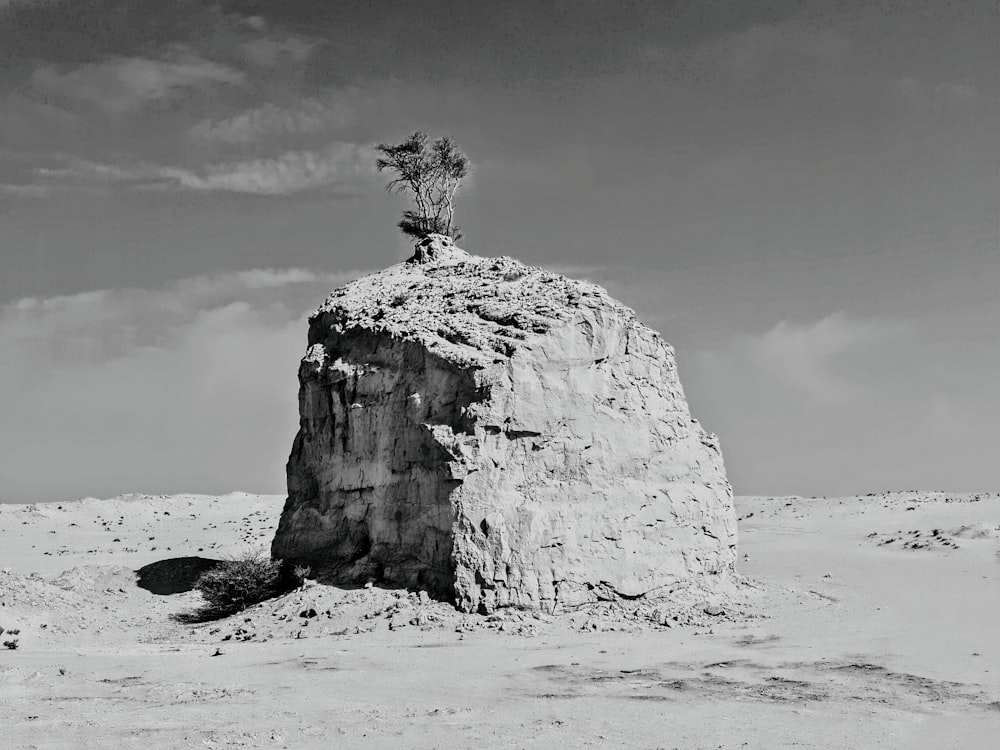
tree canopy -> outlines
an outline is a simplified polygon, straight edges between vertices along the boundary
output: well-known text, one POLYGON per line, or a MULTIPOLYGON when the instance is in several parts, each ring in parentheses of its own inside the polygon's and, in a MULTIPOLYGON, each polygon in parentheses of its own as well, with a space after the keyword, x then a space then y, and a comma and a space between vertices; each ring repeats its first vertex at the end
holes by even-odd
POLYGON ((417 131, 398 145, 378 144, 375 149, 382 155, 375 161, 378 172, 389 170, 397 175, 386 185, 389 192, 410 193, 415 208, 406 210, 398 226, 404 234, 422 239, 432 233, 446 235, 456 240, 461 238, 460 228, 454 221, 456 195, 463 179, 471 172, 471 164, 467 157, 459 150, 449 135, 430 141, 427 134, 417 131))

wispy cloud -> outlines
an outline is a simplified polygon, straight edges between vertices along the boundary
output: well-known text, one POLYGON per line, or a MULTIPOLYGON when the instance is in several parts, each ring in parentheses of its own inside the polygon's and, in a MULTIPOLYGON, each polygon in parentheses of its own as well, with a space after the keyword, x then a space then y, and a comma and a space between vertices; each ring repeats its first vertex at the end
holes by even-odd
POLYGON ((317 47, 319 41, 297 37, 290 37, 283 39, 275 39, 263 37, 243 43, 243 49, 247 57, 256 64, 265 67, 273 67, 283 62, 287 62, 291 64, 301 64, 308 58, 313 49, 317 47))
POLYGON ((44 197, 50 193, 50 189, 48 186, 33 184, 22 184, 0 183, 0 194, 4 194, 17 197, 30 198, 44 197))
POLYGON ((348 124, 354 116, 354 108, 344 101, 309 98, 292 107, 284 107, 269 103, 245 111, 231 117, 220 119, 203 119, 190 129, 191 140, 204 144, 221 143, 231 145, 245 145, 255 143, 271 136, 287 136, 314 135, 348 124))
POLYGON ((176 48, 160 59, 137 57, 118 57, 70 68, 48 63, 36 69, 31 76, 31 83, 47 96, 66 100, 90 102, 113 113, 127 112, 150 102, 168 100, 186 89, 205 89, 217 85, 240 85, 244 79, 243 73, 225 65, 204 58, 185 48, 176 48))
POLYGON ((324 149, 315 151, 290 151, 271 158, 262 158, 213 164, 201 169, 138 163, 110 164, 72 158, 64 166, 36 168, 33 172, 39 188, 55 185, 85 187, 122 187, 130 189, 170 188, 203 192, 215 192, 262 196, 282 196, 326 188, 349 190, 372 172, 374 159, 370 147, 347 143, 334 143, 324 149))
POLYGON ((345 186, 372 170, 373 159, 370 148, 354 144, 336 143, 321 151, 290 151, 273 158, 256 159, 213 165, 201 172, 170 168, 160 170, 160 176, 188 189, 203 191, 216 191, 265 196, 287 195, 330 186, 345 186))
POLYGON ((219 299, 236 294, 280 289, 292 286, 320 285, 324 287, 334 287, 362 274, 353 272, 339 273, 320 273, 308 269, 292 267, 293 268, 258 268, 221 274, 196 276, 177 281, 167 288, 167 293, 174 294, 183 299, 194 298, 201 301, 219 299))
POLYGON ((240 24, 255 31, 263 33, 269 28, 269 24, 265 18, 259 15, 255 15, 251 16, 244 16, 240 18, 240 24))

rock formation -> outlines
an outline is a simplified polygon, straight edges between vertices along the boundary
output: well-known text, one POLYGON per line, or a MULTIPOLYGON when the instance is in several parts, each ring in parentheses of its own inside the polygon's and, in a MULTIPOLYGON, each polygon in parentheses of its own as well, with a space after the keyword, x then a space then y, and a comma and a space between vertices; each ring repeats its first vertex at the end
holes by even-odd
POLYGON ((490 612, 499 607, 520 606, 545 610, 601 599, 669 596, 677 587, 728 581, 736 558, 736 522, 719 445, 689 414, 670 345, 598 286, 525 265, 513 259, 471 257, 443 236, 433 235, 419 244, 412 259, 337 289, 310 319, 308 350, 300 365, 300 426, 287 467, 288 497, 271 549, 276 557, 309 562, 345 581, 375 580, 426 589, 468 611, 490 612))

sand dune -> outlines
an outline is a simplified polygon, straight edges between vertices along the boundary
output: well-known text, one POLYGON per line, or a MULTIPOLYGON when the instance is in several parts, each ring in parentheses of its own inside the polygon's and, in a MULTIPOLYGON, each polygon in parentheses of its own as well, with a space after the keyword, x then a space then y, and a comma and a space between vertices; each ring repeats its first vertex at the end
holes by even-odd
POLYGON ((0 715, 6 748, 372 747, 893 748, 993 748, 1000 730, 1000 495, 905 492, 842 498, 739 498, 741 572, 749 580, 735 595, 715 603, 679 593, 677 605, 627 609, 610 603, 552 617, 507 609, 489 617, 463 615, 418 593, 375 588, 344 590, 315 583, 223 621, 189 625, 171 617, 199 606, 196 592, 152 593, 197 572, 197 563, 269 544, 284 498, 237 493, 226 496, 135 496, 50 504, 0 506, 0 625, 19 648, 0 650, 0 715))

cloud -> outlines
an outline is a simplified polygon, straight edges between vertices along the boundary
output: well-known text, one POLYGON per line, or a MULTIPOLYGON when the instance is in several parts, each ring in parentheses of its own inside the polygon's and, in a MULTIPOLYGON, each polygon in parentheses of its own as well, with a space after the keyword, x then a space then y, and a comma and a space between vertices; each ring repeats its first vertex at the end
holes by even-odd
POLYGON ((52 185, 87 187, 107 187, 116 185, 134 189, 170 188, 203 192, 214 192, 262 196, 283 196, 324 188, 348 189, 373 171, 374 158, 370 147, 347 143, 333 143, 321 151, 289 151, 272 158, 262 158, 213 164, 201 169, 138 163, 110 164, 72 158, 62 167, 40 167, 33 170, 33 175, 41 187, 52 185))
POLYGON ((283 468, 297 424, 296 368, 306 346, 306 316, 332 288, 359 274, 332 274, 292 268, 250 270, 182 280, 160 289, 102 290, 54 298, 18 300, 0 309, 0 412, 5 416, 0 440, 0 501, 60 500, 88 495, 107 496, 127 491, 166 492, 194 491, 223 492, 235 489, 282 493, 283 468))
POLYGON ((353 119, 354 111, 352 106, 342 101, 308 98, 295 107, 283 107, 268 103, 221 120, 205 119, 198 122, 188 131, 193 141, 204 144, 220 143, 230 145, 243 145, 252 144, 271 136, 290 136, 313 135, 346 125, 353 119))
POLYGON ((80 159, 68 159, 65 166, 57 167, 38 167, 33 170, 33 175, 37 178, 58 182, 87 181, 111 182, 116 181, 127 181, 141 179, 155 174, 155 170, 145 167, 123 167, 80 159))
POLYGON ((219 298, 249 291, 270 290, 295 285, 310 285, 315 284, 327 286, 340 284, 347 278, 354 278, 349 274, 321 274, 305 268, 259 268, 214 275, 205 275, 188 278, 176 282, 171 286, 172 292, 183 298, 219 298))
POLYGON ((121 113, 136 109, 150 102, 167 100, 187 89, 205 89, 218 85, 241 85, 245 77, 242 73, 229 67, 202 57, 181 46, 169 52, 162 60, 139 57, 114 57, 101 62, 91 63, 68 69, 49 63, 40 66, 31 75, 31 83, 46 95, 62 99, 91 102, 113 113, 121 113))
POLYGON ((824 403, 844 402, 862 395, 863 385, 851 380, 849 373, 838 367, 838 360, 898 336, 904 327, 900 323, 880 320, 859 320, 838 312, 813 323, 794 323, 784 320, 763 335, 740 338, 731 344, 731 351, 737 352, 751 365, 787 386, 824 403))
POLYGON ((184 188, 200 191, 215 191, 265 196, 288 195, 314 189, 338 185, 343 186, 371 172, 374 159, 370 148, 346 143, 336 143, 321 151, 290 151, 273 158, 265 158, 212 165, 200 173, 186 169, 166 168, 159 171, 160 176, 184 188))
POLYGON ((45 197, 51 192, 48 186, 29 184, 20 184, 0 183, 0 194, 4 194, 15 197, 30 198, 45 197))
POLYGON ((247 42, 242 45, 243 50, 248 58, 257 65, 270 68, 282 62, 286 61, 291 64, 301 64, 307 59, 312 51, 319 44, 318 40, 305 39, 297 37, 291 37, 280 40, 261 37, 247 42))
POLYGON ((321 280, 315 273, 302 268, 278 269, 268 268, 270 269, 254 269, 246 271, 236 272, 236 278, 249 289, 264 289, 283 286, 290 284, 315 283, 321 280))
POLYGON ((255 31, 263 33, 270 27, 266 19, 258 15, 246 16, 240 18, 240 23, 245 26, 254 30, 255 31))

